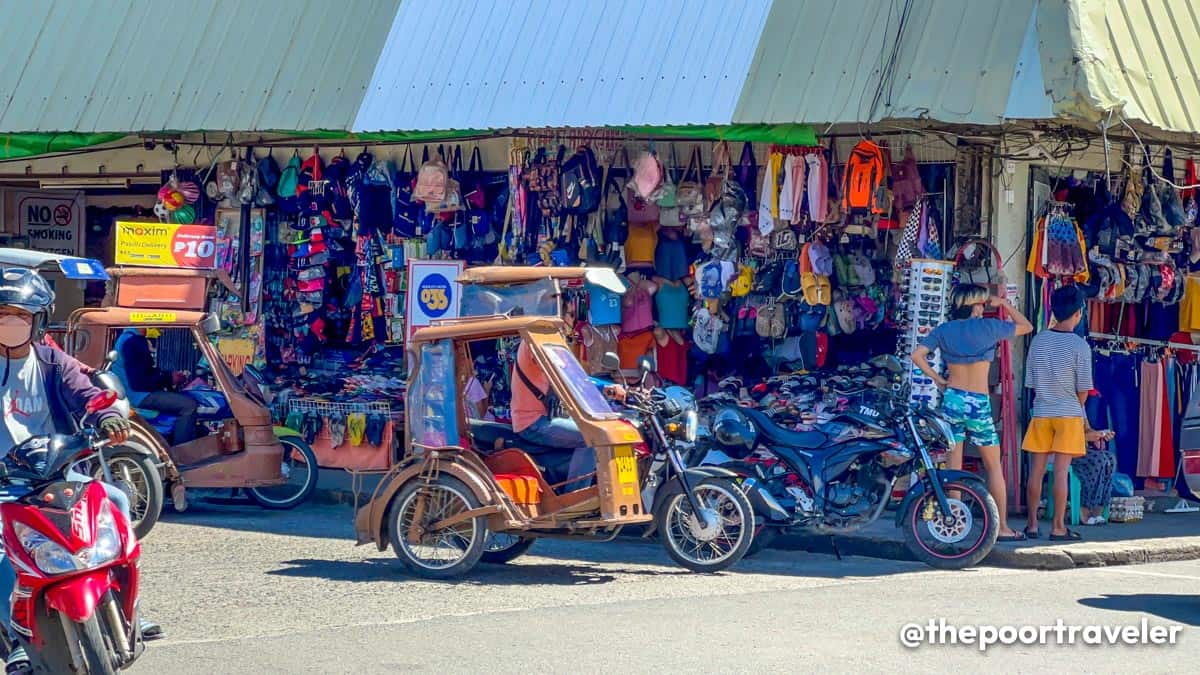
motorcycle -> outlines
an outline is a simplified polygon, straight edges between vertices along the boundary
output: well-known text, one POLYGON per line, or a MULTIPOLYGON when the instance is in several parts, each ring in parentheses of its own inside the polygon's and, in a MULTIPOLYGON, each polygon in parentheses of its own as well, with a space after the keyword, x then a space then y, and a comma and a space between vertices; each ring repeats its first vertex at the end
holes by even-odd
POLYGON ((95 457, 103 464, 107 444, 91 421, 97 413, 119 403, 117 394, 109 390, 89 401, 80 433, 33 437, 12 449, 0 464, 0 480, 10 501, 0 504, 5 552, 18 575, 12 599, 12 636, 27 652, 33 672, 108 674, 129 667, 145 649, 137 614, 140 545, 128 521, 98 481, 86 480, 78 465, 95 457))
MULTIPOLYGON (((925 406, 910 406, 900 392, 889 394, 879 391, 861 390, 858 403, 810 431, 797 431, 779 426, 770 418, 757 410, 727 405, 716 413, 711 424, 711 448, 703 463, 730 469, 762 489, 748 494, 762 522, 756 535, 755 550, 763 548, 779 533, 843 534, 859 530, 880 518, 899 479, 912 476, 913 481, 896 512, 896 526, 902 527, 906 546, 918 560, 937 568, 958 569, 978 564, 993 548, 998 532, 998 510, 982 479, 968 472, 939 469, 930 451, 948 451, 954 442, 951 427, 939 414, 925 406)), ((897 375, 903 370, 895 356, 876 357, 872 363, 897 375)))

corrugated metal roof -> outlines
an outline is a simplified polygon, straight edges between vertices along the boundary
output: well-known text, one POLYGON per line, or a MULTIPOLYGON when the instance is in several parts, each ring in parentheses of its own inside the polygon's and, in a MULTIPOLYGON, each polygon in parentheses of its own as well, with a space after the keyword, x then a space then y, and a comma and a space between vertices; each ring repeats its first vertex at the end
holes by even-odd
POLYGON ((589 127, 619 125, 698 125, 729 124, 772 1, 742 0, 733 6, 726 0, 617 0, 574 2, 551 0, 446 0, 404 2, 399 10, 353 130, 434 129, 549 127, 589 127))
POLYGON ((735 115, 735 122, 806 123, 864 122, 890 118, 927 118, 950 123, 998 124, 1004 117, 1016 62, 1035 0, 913 0, 902 38, 890 89, 873 115, 870 106, 887 55, 894 49, 903 0, 780 0, 773 4, 735 115))
POLYGON ((345 3, 326 0, 155 0, 77 0, 70 2, 0 2, 0 21, 5 33, 0 50, 0 132, 81 132, 189 130, 349 129, 401 0, 353 0, 345 3))
POLYGON ((1041 41, 1043 66, 1056 114, 1098 121, 1114 111, 1164 130, 1200 133, 1200 0, 1042 0, 1038 18, 1039 32, 1061 26, 1065 39, 1055 42, 1041 41))

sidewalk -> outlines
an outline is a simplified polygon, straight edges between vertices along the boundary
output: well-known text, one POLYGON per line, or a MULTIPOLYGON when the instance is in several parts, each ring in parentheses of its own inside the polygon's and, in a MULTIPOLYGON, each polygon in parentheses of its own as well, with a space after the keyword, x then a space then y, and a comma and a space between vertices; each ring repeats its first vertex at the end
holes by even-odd
MULTIPOLYGON (((1200 559, 1200 513, 1167 514, 1147 513, 1141 522, 1071 527, 1085 537, 1081 542, 1048 542, 1049 522, 1043 521, 1041 525, 1042 539, 1013 543, 998 543, 983 564, 1000 567, 1053 570, 1087 567, 1135 564, 1164 561, 1200 559)), ((836 547, 842 554, 905 560, 914 560, 904 543, 901 528, 895 527, 891 512, 885 512, 884 517, 856 534, 836 537, 836 547)), ((775 548, 833 553, 830 537, 788 536, 777 540, 775 548)), ((1009 521, 1014 528, 1024 527, 1024 516, 1014 516, 1009 521)))

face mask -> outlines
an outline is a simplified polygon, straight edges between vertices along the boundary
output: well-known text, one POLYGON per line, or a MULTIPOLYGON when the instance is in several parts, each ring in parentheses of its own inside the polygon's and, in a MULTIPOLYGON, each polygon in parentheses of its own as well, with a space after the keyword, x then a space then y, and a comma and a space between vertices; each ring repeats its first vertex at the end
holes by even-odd
POLYGON ((11 315, 0 316, 0 346, 11 348, 19 347, 31 341, 32 337, 32 319, 24 317, 11 315))

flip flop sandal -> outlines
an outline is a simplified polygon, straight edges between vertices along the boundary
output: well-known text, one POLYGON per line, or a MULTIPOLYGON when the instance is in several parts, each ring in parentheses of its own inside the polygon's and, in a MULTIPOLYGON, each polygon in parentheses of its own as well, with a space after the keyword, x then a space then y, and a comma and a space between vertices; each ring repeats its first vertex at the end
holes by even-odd
POLYGON ((1077 532, 1068 529, 1066 534, 1060 535, 1051 534, 1048 540, 1055 541, 1077 541, 1082 540, 1082 536, 1077 532))
POLYGON ((1040 530, 1036 530, 1030 531, 1026 529, 1022 531, 1026 539, 1031 540, 1039 539, 1041 537, 1040 530))
POLYGON ((1028 538, 1024 532, 1016 531, 1015 535, 1002 535, 997 537, 997 542, 1008 543, 1026 541, 1028 538))

